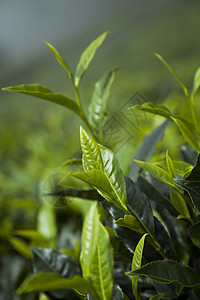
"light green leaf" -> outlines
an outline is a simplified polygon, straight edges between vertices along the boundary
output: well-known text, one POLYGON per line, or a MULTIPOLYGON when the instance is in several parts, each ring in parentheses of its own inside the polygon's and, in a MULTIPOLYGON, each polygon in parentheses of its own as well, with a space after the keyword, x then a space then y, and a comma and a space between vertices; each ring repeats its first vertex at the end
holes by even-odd
POLYGON ((98 241, 99 231, 99 221, 97 208, 97 204, 95 201, 90 207, 90 208, 86 216, 85 216, 82 233, 82 248, 80 257, 80 261, 82 269, 83 277, 87 278, 91 276, 91 266, 96 250, 98 241))
POLYGON ((175 171, 174 167, 173 162, 168 153, 168 151, 167 149, 166 156, 166 161, 168 173, 170 177, 172 182, 173 182, 174 178, 176 177, 175 172, 175 171))
POLYGON ((178 212, 185 218, 190 219, 190 215, 185 201, 183 197, 178 193, 172 189, 170 191, 170 198, 173 205, 178 212))
POLYGON ((89 107, 89 122, 91 125, 93 129, 95 138, 97 138, 97 140, 102 142, 103 138, 103 127, 106 121, 107 117, 106 113, 107 103, 110 93, 111 86, 113 82, 115 77, 115 73, 118 68, 115 68, 105 73, 102 77, 95 85, 95 89, 93 94, 91 103, 89 107))
POLYGON ((171 187, 172 187, 179 191, 179 190, 176 186, 171 180, 170 176, 167 171, 160 166, 156 164, 152 163, 146 162, 135 160, 139 165, 153 176, 159 180, 165 183, 171 187))
POLYGON ((198 151, 200 151, 200 149, 199 145, 197 141, 197 139, 193 133, 190 129, 189 127, 188 129, 187 123, 186 125, 183 121, 173 117, 170 118, 176 123, 179 128, 179 129, 181 132, 183 137, 186 141, 192 145, 192 147, 198 151))
POLYGON ((166 106, 152 103, 153 102, 147 102, 141 105, 136 105, 132 107, 129 108, 129 110, 139 110, 147 112, 158 115, 162 116, 168 119, 173 115, 168 109, 166 106))
POLYGON ((58 104, 67 108, 71 110, 78 115, 80 115, 80 111, 78 106, 75 101, 63 95, 55 93, 51 93, 53 92, 47 88, 42 86, 38 84, 28 84, 30 85, 23 84, 23 85, 7 87, 2 89, 3 90, 7 91, 16 92, 32 96, 46 100, 58 104))
POLYGON ((108 32, 105 32, 92 42, 89 45, 82 54, 76 68, 75 77, 75 84, 77 88, 78 86, 80 81, 85 72, 89 66, 97 50, 101 45, 106 37, 107 33, 108 32))
MULTIPOLYGON (((132 270, 136 270, 140 268, 141 267, 143 251, 145 239, 148 234, 144 234, 138 243, 135 249, 132 262, 132 270)), ((138 276, 136 276, 132 278, 132 287, 134 295, 136 299, 136 300, 140 299, 138 297, 137 286, 138 288, 138 276)))
POLYGON ((145 265, 139 269, 129 272, 126 273, 126 275, 135 276, 139 275, 148 277, 149 278, 157 282, 164 284, 174 283, 178 283, 182 285, 182 286, 191 287, 196 285, 200 283, 200 275, 196 273, 193 269, 186 265, 177 262, 172 260, 164 260, 162 261, 157 261, 149 263, 145 265))
POLYGON ((185 95, 188 96, 188 91, 185 85, 182 80, 179 76, 168 64, 158 53, 155 53, 156 56, 168 69, 175 77, 178 81, 182 88, 185 95))
POLYGON ((81 165, 82 164, 82 160, 81 159, 73 158, 71 159, 67 159, 61 166, 61 167, 65 167, 69 165, 81 165))
POLYGON ((114 204, 119 207, 123 208, 123 210, 127 211, 127 199, 126 188, 123 171, 121 169, 118 161, 114 154, 110 150, 103 146, 99 144, 99 148, 100 150, 103 163, 104 172, 112 188, 116 198, 116 203, 114 204))
POLYGON ((28 277, 22 284, 17 291, 18 294, 21 294, 29 292, 34 292, 52 290, 58 290, 62 289, 65 290, 70 289, 75 289, 85 291, 89 289, 89 285, 87 281, 80 276, 79 275, 75 275, 74 277, 68 279, 59 277, 59 276, 54 273, 38 273, 28 277))
POLYGON ((48 241, 49 239, 50 246, 55 249, 56 240, 57 232, 57 228, 55 215, 54 208, 48 204, 45 204, 41 206, 41 207, 38 214, 37 225, 37 229, 48 241))
POLYGON ((95 140, 91 138, 87 132, 81 126, 80 129, 80 137, 82 153, 83 153, 84 157, 89 168, 89 169, 93 170, 92 169, 102 170, 103 168, 102 160, 101 155, 98 144, 97 144, 95 140))
POLYGON ((193 99, 196 93, 200 86, 200 67, 196 70, 194 78, 192 91, 191 94, 191 98, 193 99))
POLYGON ((138 222, 138 221, 134 216, 130 215, 125 215, 124 218, 119 218, 116 222, 115 220, 115 224, 117 224, 119 226, 125 227, 140 233, 143 234, 144 232, 144 230, 143 230, 138 222))
POLYGON ((113 254, 112 249, 110 245, 109 235, 107 231, 101 223, 99 221, 99 233, 97 246, 95 255, 92 262, 91 267, 91 281, 97 295, 97 299, 104 300, 111 300, 112 298, 113 275, 113 254))
POLYGON ((28 259, 31 259, 32 258, 32 254, 30 248, 30 246, 21 239, 14 237, 10 238, 9 240, 11 244, 14 248, 17 251, 21 254, 28 259))
POLYGON ((73 78, 72 73, 67 63, 66 62, 61 56, 55 47, 54 47, 49 43, 45 41, 44 42, 54 55, 55 56, 57 60, 60 64, 67 72, 69 76, 69 77, 73 82, 73 78))
MULTIPOLYGON (((183 177, 185 173, 188 168, 191 168, 191 164, 188 163, 183 161, 174 161, 173 159, 173 164, 176 177, 177 176, 183 177)), ((165 161, 161 161, 154 163, 161 167, 165 169, 167 172, 167 166, 166 159, 165 161)))

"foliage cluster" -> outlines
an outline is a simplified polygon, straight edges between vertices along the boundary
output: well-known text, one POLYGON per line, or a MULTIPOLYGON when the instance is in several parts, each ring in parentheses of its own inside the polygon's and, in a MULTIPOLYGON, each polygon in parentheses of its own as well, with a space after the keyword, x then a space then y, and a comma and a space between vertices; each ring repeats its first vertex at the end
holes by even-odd
POLYGON ((67 73, 74 89, 76 100, 53 92, 49 89, 38 84, 22 85, 3 89, 44 99, 63 106, 79 116, 90 132, 90 134, 80 126, 80 141, 82 153, 82 160, 75 158, 67 160, 62 167, 64 174, 52 191, 45 194, 42 203, 23 202, 20 216, 24 218, 27 209, 32 209, 35 220, 30 228, 16 228, 6 217, 10 208, 8 204, 1 207, 2 222, 0 231, 2 262, 7 265, 14 249, 21 255, 16 257, 16 266, 17 280, 15 284, 18 296, 13 296, 12 289, 4 280, 10 269, 4 267, 1 282, 1 296, 7 299, 33 299, 39 295, 39 299, 100 299, 182 299, 199 299, 200 279, 200 158, 200 137, 198 107, 196 109, 194 99, 200 84, 200 67, 195 74, 191 94, 180 78, 161 56, 156 55, 178 80, 186 97, 186 101, 180 113, 172 112, 167 106, 155 104, 150 102, 128 108, 133 112, 137 110, 157 115, 168 119, 144 138, 131 163, 129 176, 125 176, 114 153, 104 145, 103 127, 107 119, 106 111, 107 103, 117 68, 107 71, 96 84, 87 116, 83 110, 79 93, 79 83, 90 64, 97 50, 103 42, 108 33, 104 33, 92 42, 81 55, 74 75, 69 66, 53 46, 45 42, 67 73), (169 123, 173 123, 180 131, 174 135, 181 134, 184 142, 180 147, 179 154, 182 160, 173 160, 168 152, 165 148, 165 159, 154 162, 148 162, 154 155, 158 143, 162 140, 169 123), (69 188, 63 190, 63 182, 69 188), (29 269, 32 262, 33 272, 29 269))

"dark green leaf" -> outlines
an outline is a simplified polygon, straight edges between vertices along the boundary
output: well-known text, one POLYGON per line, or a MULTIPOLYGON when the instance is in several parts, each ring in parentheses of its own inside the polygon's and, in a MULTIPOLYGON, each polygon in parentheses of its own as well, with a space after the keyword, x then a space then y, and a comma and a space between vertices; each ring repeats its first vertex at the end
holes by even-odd
POLYGON ((61 254, 56 251, 51 249, 39 248, 34 247, 30 250, 32 250, 33 256, 33 271, 36 273, 49 273, 53 272, 58 275, 62 277, 70 278, 77 274, 79 275, 81 274, 81 270, 79 265, 76 260, 64 254, 61 254))
POLYGON ((91 103, 89 107, 89 121, 93 129, 94 133, 94 135, 97 140, 102 142, 103 137, 102 134, 103 127, 107 118, 106 113, 107 103, 110 93, 111 86, 114 80, 115 74, 117 68, 115 68, 105 73, 100 80, 95 85, 95 89, 93 94, 91 103))
POLYGON ((170 260, 165 260, 161 261, 157 261, 147 264, 139 269, 137 270, 126 273, 128 275, 134 276, 138 275, 145 276, 155 281, 159 282, 163 284, 168 284, 174 282, 176 282, 182 285, 187 287, 191 287, 197 285, 200 281, 200 275, 196 273, 193 269, 186 265, 178 263, 178 262, 170 260))
POLYGON ((162 294, 156 295, 150 298, 149 300, 159 300, 163 298, 164 294, 163 292, 162 294))
POLYGON ((154 222, 152 210, 150 205, 149 200, 145 194, 141 191, 137 184, 127 177, 125 177, 126 181, 126 186, 128 202, 128 206, 131 212, 137 219, 140 223, 144 230, 150 234, 150 236, 154 236, 155 234, 154 222))
POLYGON ((89 66, 97 50, 101 45, 106 37, 107 33, 108 32, 105 32, 92 42, 89 45, 84 51, 81 55, 80 59, 76 68, 75 77, 75 85, 78 86, 81 79, 85 72, 89 66))
POLYGON ((189 234, 191 239, 195 246, 198 246, 196 247, 200 248, 200 221, 195 224, 189 227, 189 234))
POLYGON ((142 168, 135 162, 134 163, 134 159, 140 160, 147 161, 151 158, 154 153, 155 152, 157 143, 163 138, 164 131, 168 125, 169 123, 169 121, 167 120, 158 127, 150 134, 145 137, 141 145, 136 153, 133 158, 133 160, 131 163, 130 174, 130 178, 135 182, 137 181, 139 174, 142 168))
POLYGON ((198 155, 195 165, 188 177, 187 176, 186 180, 193 181, 200 181, 200 155, 198 155))
POLYGON ((196 209, 200 212, 200 181, 193 181, 178 179, 176 179, 174 180, 177 185, 178 186, 182 188, 188 192, 196 209))
POLYGON ((170 213, 172 215, 176 217, 178 216, 178 213, 172 204, 169 198, 164 192, 164 188, 163 186, 164 184, 166 188, 167 187, 165 184, 160 181, 156 179, 151 176, 144 176, 146 177, 140 176, 138 182, 140 189, 146 194, 149 199, 161 205, 167 209, 170 213))
POLYGON ((78 115, 80 115, 80 111, 78 106, 75 101, 63 95, 55 93, 51 93, 53 92, 47 88, 42 86, 38 84, 32 84, 28 85, 25 84, 18 86, 13 86, 5 88, 2 90, 16 92, 32 96, 46 100, 58 104, 67 108, 71 110, 78 115))

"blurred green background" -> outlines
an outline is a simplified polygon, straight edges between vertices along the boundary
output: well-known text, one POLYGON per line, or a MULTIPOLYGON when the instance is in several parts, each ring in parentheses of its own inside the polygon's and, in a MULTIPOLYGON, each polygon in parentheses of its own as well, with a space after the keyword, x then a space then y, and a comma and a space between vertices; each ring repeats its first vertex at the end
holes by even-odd
MULTIPOLYGON (((105 31, 110 31, 103 45, 98 51, 80 86, 81 99, 86 112, 87 110, 95 83, 106 70, 116 66, 121 66, 113 85, 108 106, 108 113, 111 124, 107 131, 116 126, 112 119, 133 95, 140 95, 138 101, 145 99, 149 101, 162 102, 167 98, 172 105, 176 105, 177 100, 183 101, 180 95, 180 88, 176 81, 156 58, 153 52, 158 52, 176 70, 188 87, 192 85, 192 79, 195 71, 200 64, 200 2, 196 0, 187 1, 183 0, 170 1, 164 0, 128 0, 122 1, 118 0, 100 1, 95 0, 57 1, 49 0, 35 1, 17 0, 0 1, 0 87, 28 83, 39 83, 57 92, 74 97, 70 83, 66 75, 42 40, 52 43, 66 60, 70 66, 74 70, 81 53, 91 41, 105 31)), ((61 107, 44 101, 23 95, 8 93, 0 91, 0 171, 1 201, 8 203, 12 199, 33 199, 37 202, 40 197, 40 185, 48 172, 54 172, 68 158, 74 155, 79 149, 79 126, 84 125, 75 115, 61 107)), ((143 115, 137 115, 137 122, 133 122, 132 134, 122 146, 114 149, 126 174, 130 160, 143 135, 150 130, 150 124, 143 115)))

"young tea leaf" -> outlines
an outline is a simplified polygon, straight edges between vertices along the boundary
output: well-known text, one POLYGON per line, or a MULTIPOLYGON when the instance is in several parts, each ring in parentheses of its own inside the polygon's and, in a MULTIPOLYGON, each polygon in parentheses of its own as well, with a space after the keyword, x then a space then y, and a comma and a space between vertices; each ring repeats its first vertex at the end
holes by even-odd
POLYGON ((14 86, 3 88, 3 90, 7 91, 16 92, 32 96, 46 100, 58 104, 71 110, 78 115, 80 115, 80 110, 78 106, 75 101, 71 99, 60 94, 54 93, 53 94, 51 90, 38 84, 30 84, 28 85, 24 84, 19 86, 14 86))
POLYGON ((171 201, 175 208, 181 215, 182 216, 187 219, 190 219, 190 215, 185 201, 183 197, 178 193, 172 189, 170 191, 170 197, 171 201))
POLYGON ((80 261, 84 278, 87 278, 91 276, 91 265, 95 255, 98 241, 99 232, 98 213, 97 208, 97 204, 95 201, 90 207, 89 211, 85 217, 82 232, 82 248, 81 252, 80 261))
POLYGON ((153 102, 148 102, 141 105, 136 105, 132 107, 129 108, 129 110, 138 110, 147 112, 158 115, 162 116, 168 119, 174 114, 170 112, 166 106, 152 103, 153 102))
POLYGON ((196 93, 200 86, 200 66, 195 73, 193 84, 193 86, 191 94, 191 98, 193 99, 196 93))
POLYGON ((182 80, 178 75, 168 64, 158 53, 155 53, 156 56, 168 69, 175 77, 178 81, 182 88, 185 95, 188 96, 188 91, 185 85, 182 80))
POLYGON ((81 125, 80 130, 80 135, 81 147, 84 158, 90 170, 94 169, 98 170, 102 170, 103 169, 103 165, 101 155, 98 144, 96 143, 94 139, 91 138, 85 130, 84 130, 81 125))
MULTIPOLYGON (((142 258, 144 245, 145 239, 147 235, 148 234, 144 234, 137 245, 135 249, 135 251, 133 256, 132 265, 132 270, 136 270, 140 268, 142 263, 142 258)), ((140 299, 138 297, 138 293, 137 289, 138 285, 138 276, 134 276, 132 279, 132 287, 134 295, 136 299, 136 300, 140 299)))
POLYGON ((116 222, 115 220, 115 224, 117 224, 119 226, 125 227, 140 233, 143 234, 144 232, 144 231, 141 227, 138 221, 134 216, 130 215, 125 215, 124 218, 119 218, 116 222))
POLYGON ((200 275, 196 273, 193 269, 186 265, 170 260, 164 260, 162 261, 157 261, 149 263, 139 269, 129 272, 125 273, 128 275, 133 276, 142 275, 140 276, 145 276, 153 280, 162 284, 177 283, 181 284, 183 286, 187 287, 191 287, 197 285, 200 281, 200 275))
POLYGON ((50 246, 53 248, 55 248, 56 239, 57 235, 57 228, 55 215, 54 208, 48 204, 44 204, 40 209, 38 215, 37 225, 37 229, 48 241, 49 239, 50 246))
POLYGON ((69 77, 73 82, 73 78, 72 73, 67 63, 66 62, 61 56, 55 47, 54 47, 49 43, 45 41, 44 42, 46 45, 51 51, 52 52, 59 63, 67 72, 69 76, 69 77))
POLYGON ((99 233, 97 246, 95 256, 94 254, 93 260, 91 264, 91 281, 97 295, 97 299, 104 300, 111 300, 112 298, 113 276, 113 252, 110 243, 109 235, 107 231, 101 223, 99 221, 99 233))
POLYGON ((68 279, 59 277, 59 276, 54 273, 38 273, 30 276, 24 281, 17 291, 18 294, 21 294, 29 292, 34 292, 52 290, 57 290, 64 289, 62 290, 71 289, 75 289, 84 291, 89 290, 89 286, 88 282, 79 275, 75 275, 74 277, 68 279))
POLYGON ((119 68, 115 68, 105 73, 99 81, 95 84, 95 88, 89 108, 89 122, 91 125, 93 129, 95 138, 99 141, 102 142, 103 138, 103 127, 107 118, 106 113, 107 103, 110 93, 111 86, 113 82, 115 77, 115 73, 118 69, 119 68))
POLYGON ((121 169, 118 161, 114 154, 110 150, 105 147, 101 145, 98 146, 100 150, 103 163, 104 172, 112 188, 114 194, 116 198, 116 203, 113 203, 120 208, 123 208, 123 210, 127 211, 127 199, 126 188, 123 171, 121 169))
POLYGON ((92 42, 90 44, 81 55, 80 59, 76 68, 75 77, 75 84, 77 88, 78 86, 80 81, 85 72, 89 66, 97 50, 101 45, 106 37, 107 33, 108 32, 105 32, 92 42))

